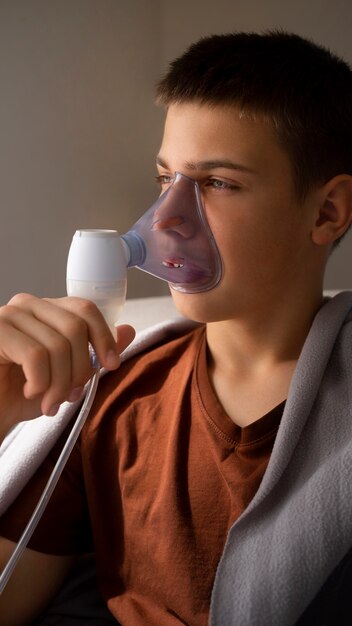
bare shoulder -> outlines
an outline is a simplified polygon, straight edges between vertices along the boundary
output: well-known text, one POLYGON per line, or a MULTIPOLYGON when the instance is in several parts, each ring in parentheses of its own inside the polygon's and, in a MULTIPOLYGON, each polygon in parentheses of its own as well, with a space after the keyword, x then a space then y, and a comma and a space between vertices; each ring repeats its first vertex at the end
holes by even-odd
MULTIPOLYGON (((60 556, 41 553, 30 549, 26 549, 0 599, 0 623, 10 626, 20 626, 30 623, 46 606, 58 591, 75 560, 76 556, 60 556)), ((15 543, 0 536, 0 568, 3 569, 15 548, 15 543)))

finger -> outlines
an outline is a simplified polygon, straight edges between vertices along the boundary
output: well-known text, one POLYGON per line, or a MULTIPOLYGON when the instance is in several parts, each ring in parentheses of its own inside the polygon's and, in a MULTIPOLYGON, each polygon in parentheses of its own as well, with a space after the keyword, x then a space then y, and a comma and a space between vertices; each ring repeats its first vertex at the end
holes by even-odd
MULTIPOLYGON (((92 373, 90 362, 88 343, 88 328, 85 320, 71 312, 67 306, 63 306, 63 302, 69 299, 59 299, 55 300, 41 299, 25 294, 21 294, 14 297, 9 304, 14 304, 27 312, 33 317, 44 324, 48 329, 52 329, 58 335, 66 340, 70 346, 71 372, 70 371, 72 389, 83 386, 92 373)), ((54 340, 55 335, 49 335, 48 338, 49 342, 51 336, 54 340)), ((26 329, 30 335, 30 328, 26 329)))
POLYGON ((131 326, 127 324, 122 324, 116 327, 117 335, 117 349, 120 355, 133 340, 135 336, 135 329, 131 326))
POLYGON ((2 329, 7 332, 2 332, 3 338, 1 344, 2 358, 22 366, 26 382, 23 389, 24 395, 28 400, 43 395, 42 406, 45 413, 53 405, 62 402, 69 396, 73 388, 71 363, 72 359, 70 343, 65 337, 61 336, 54 330, 27 313, 13 306, 9 306, 2 309, 0 315, 2 329))
MULTIPOLYGON (((25 395, 32 398, 37 394, 43 394, 42 409, 45 413, 54 414, 58 408, 57 404, 66 399, 72 401, 78 398, 92 372, 89 359, 88 338, 93 344, 101 364, 108 369, 115 369, 120 364, 119 354, 134 338, 134 329, 127 325, 120 326, 117 344, 101 314, 93 303, 77 298, 65 298, 54 300, 43 300, 27 294, 21 294, 14 297, 8 306, 3 308, 10 317, 9 324, 22 331, 22 335, 16 335, 12 353, 13 362, 21 364, 26 378, 25 395)), ((11 354, 7 350, 5 356, 11 360, 11 354)))
POLYGON ((22 368, 26 383, 27 389, 26 393, 27 397, 34 397, 45 392, 49 388, 51 378, 49 357, 45 348, 32 338, 27 336, 17 329, 9 326, 10 325, 0 317, 0 335, 1 339, 0 356, 0 363, 1 365, 14 363, 22 368))
POLYGON ((121 343, 116 342, 102 314, 94 303, 88 300, 75 297, 49 300, 68 312, 73 313, 85 322, 87 327, 88 338, 94 349, 100 363, 104 367, 109 370, 116 369, 119 365, 120 361, 119 356, 120 351, 126 347, 134 337, 134 330, 126 324, 126 326, 132 330, 122 330, 121 343))
MULTIPOLYGON (((88 333, 85 321, 47 301, 25 294, 19 294, 12 299, 7 307, 3 307, 0 311, 3 318, 20 330, 26 335, 33 338, 48 351, 50 366, 49 370, 51 383, 51 391, 45 400, 44 404, 61 402, 66 399, 73 400, 78 398, 86 382, 92 374, 88 345, 88 333)), ((29 383, 25 388, 25 393, 31 398, 37 391, 38 377, 35 376, 29 379, 29 383), (31 388, 30 380, 34 380, 35 389, 31 388)), ((39 351, 39 345, 35 349, 39 351)), ((43 382, 43 386, 47 383, 43 382)))

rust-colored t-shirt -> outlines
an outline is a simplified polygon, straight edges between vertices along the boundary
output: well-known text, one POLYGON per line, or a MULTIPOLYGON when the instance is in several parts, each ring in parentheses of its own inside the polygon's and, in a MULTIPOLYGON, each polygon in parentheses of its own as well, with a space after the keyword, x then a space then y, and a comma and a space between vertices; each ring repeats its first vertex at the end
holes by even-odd
MULTIPOLYGON (((225 413, 208 379, 205 330, 201 327, 131 359, 116 372, 106 375, 101 382, 90 418, 30 545, 33 549, 59 554, 95 549, 100 590, 114 616, 122 625, 205 626, 208 620, 211 591, 216 570, 229 529, 251 500, 261 481, 268 462, 282 413, 282 405, 245 428, 235 425, 225 413)), ((39 493, 53 460, 51 454, 44 465, 0 522, 0 534, 16 540, 33 507, 33 493, 39 493)))

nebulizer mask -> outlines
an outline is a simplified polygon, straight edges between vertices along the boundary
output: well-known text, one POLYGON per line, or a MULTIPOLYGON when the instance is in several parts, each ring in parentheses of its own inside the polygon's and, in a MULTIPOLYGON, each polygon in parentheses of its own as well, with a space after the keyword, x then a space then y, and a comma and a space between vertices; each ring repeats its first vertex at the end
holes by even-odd
MULTIPOLYGON (((77 230, 73 238, 68 256, 67 271, 67 291, 69 296, 77 296, 95 301, 113 332, 125 299, 127 283, 127 268, 136 267, 168 282, 173 290, 189 294, 201 293, 214 288, 219 283, 222 273, 221 257, 206 218, 199 187, 196 181, 177 172, 171 185, 133 226, 127 233, 121 236, 115 230, 77 230)), ((99 364, 92 350, 92 363, 95 373, 87 385, 86 395, 83 404, 64 447, 40 499, 9 561, 0 576, 0 593, 2 592, 39 521, 86 420, 95 396, 99 377, 99 364)))
POLYGON ((134 225, 128 232, 120 237, 117 231, 101 230, 80 230, 75 233, 69 253, 67 269, 67 293, 93 300, 100 308, 110 325, 115 325, 124 301, 127 283, 126 268, 135 267, 168 282, 172 289, 190 294, 203 292, 214 288, 220 280, 222 270, 220 254, 206 218, 199 187, 196 181, 180 173, 176 173, 170 186, 134 225))

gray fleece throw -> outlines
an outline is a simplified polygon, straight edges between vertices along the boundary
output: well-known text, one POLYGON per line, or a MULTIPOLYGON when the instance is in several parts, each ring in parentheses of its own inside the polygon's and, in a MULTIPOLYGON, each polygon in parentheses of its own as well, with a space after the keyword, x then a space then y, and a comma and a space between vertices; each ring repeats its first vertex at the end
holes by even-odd
MULTIPOLYGON (((305 343, 294 374, 284 412, 269 464, 257 493, 247 508, 231 529, 216 574, 211 601, 210 626, 293 626, 352 545, 352 326, 351 322, 352 292, 342 292, 326 303, 317 314, 305 343)), ((77 405, 64 405, 57 419, 51 418, 50 425, 55 424, 55 434, 44 419, 38 418, 38 433, 35 424, 21 425, 10 434, 0 450, 0 513, 6 509, 36 468, 77 408, 77 405)), ((159 325, 140 334, 123 356, 124 360, 156 342, 166 339, 193 326, 183 320, 159 325)), ((76 608, 79 615, 79 598, 75 597, 76 608)), ((60 624, 82 623, 68 620, 60 624)))
POLYGON ((352 293, 342 292, 326 303, 317 314, 305 343, 293 377, 283 416, 266 473, 255 496, 247 508, 230 530, 216 576, 212 597, 210 624, 214 626, 291 626, 295 623, 352 545, 352 325, 351 321, 352 293))

